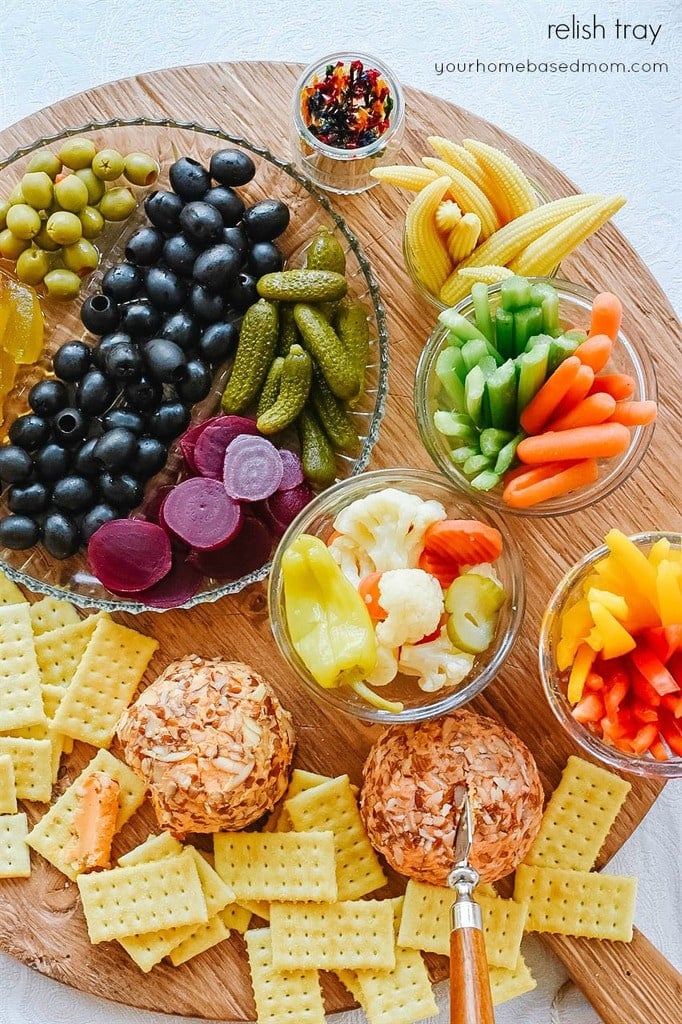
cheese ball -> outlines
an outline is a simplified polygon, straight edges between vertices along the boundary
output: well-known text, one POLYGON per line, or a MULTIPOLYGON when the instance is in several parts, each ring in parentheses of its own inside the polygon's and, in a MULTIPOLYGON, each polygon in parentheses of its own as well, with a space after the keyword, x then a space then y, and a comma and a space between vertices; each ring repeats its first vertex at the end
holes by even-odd
POLYGON ((535 762, 529 750, 513 732, 496 722, 463 709, 441 718, 412 725, 391 727, 373 744, 364 766, 360 809, 371 843, 397 872, 422 882, 444 886, 454 866, 453 848, 457 819, 453 804, 455 786, 465 784, 468 789, 473 815, 473 844, 469 862, 479 873, 482 882, 492 882, 509 874, 526 855, 540 826, 543 807, 543 789, 535 762))
POLYGON ((170 664, 123 714, 116 728, 126 762, 147 782, 159 825, 181 838, 188 833, 208 833, 241 830, 272 810, 285 791, 295 745, 291 716, 282 706, 266 681, 245 664, 191 655, 170 664))

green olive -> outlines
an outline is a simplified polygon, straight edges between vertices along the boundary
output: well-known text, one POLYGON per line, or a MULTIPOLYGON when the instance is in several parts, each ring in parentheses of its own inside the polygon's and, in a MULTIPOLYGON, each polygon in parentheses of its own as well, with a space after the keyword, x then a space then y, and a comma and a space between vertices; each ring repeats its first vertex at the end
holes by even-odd
POLYGON ((59 151, 58 157, 64 165, 74 170, 89 167, 96 153, 96 148, 94 144, 91 140, 83 138, 72 138, 64 142, 59 151))
POLYGON ((50 298, 67 301, 78 296, 80 289, 81 281, 78 275, 67 269, 59 268, 49 272, 45 277, 44 280, 50 298))
POLYGON ((122 155, 114 149, 104 149, 97 152, 92 161, 92 169, 94 174, 103 181, 112 181, 118 178, 123 173, 124 167, 124 159, 122 155))
POLYGON ((39 285, 50 270, 50 256, 43 250, 33 246, 20 254, 16 262, 16 275, 21 282, 28 285, 39 285))
POLYGON ((135 198, 128 188, 120 187, 116 187, 106 191, 98 207, 100 212, 105 219, 109 221, 121 221, 126 219, 133 211, 137 206, 135 198))
POLYGON ((56 199, 62 209, 70 212, 77 213, 84 209, 89 202, 89 193, 86 184, 74 174, 70 174, 55 184, 54 189, 56 199))
POLYGON ((101 234, 104 227, 104 219, 101 213, 95 207, 88 205, 78 215, 80 221, 82 226, 82 234, 84 238, 89 239, 97 238, 101 234))
POLYGON ((5 258, 11 260, 16 260, 22 252, 30 247, 30 241, 22 239, 13 234, 9 227, 0 232, 0 255, 5 258))
POLYGON ((134 185, 143 186, 148 186, 152 184, 157 180, 160 168, 157 162, 151 155, 141 152, 135 152, 127 155, 125 159, 124 170, 125 177, 134 185))
POLYGON ((12 188, 7 201, 10 206, 21 204, 25 202, 20 181, 12 188))
POLYGON ((66 268, 82 278, 97 268, 99 260, 99 254, 96 248, 86 238, 81 238, 76 242, 63 248, 62 257, 66 268))
POLYGON ((58 157, 53 153, 47 150, 42 150, 35 154, 30 160, 27 166, 27 172, 45 172, 53 180, 62 168, 62 164, 58 157))
POLYGON ((47 209, 53 201, 53 182, 47 173, 42 171, 28 172, 21 179, 22 194, 26 203, 37 210, 47 209))
POLYGON ((56 242, 48 235, 46 222, 44 223, 40 231, 32 240, 34 245, 48 252, 55 252, 61 248, 60 243, 56 242))
POLYGON ((6 215, 11 205, 6 201, 0 204, 0 230, 4 230, 6 226, 6 215))
POLYGON ((101 179, 96 176, 90 167, 75 171, 75 176, 83 182, 86 186, 88 194, 88 205, 95 206, 101 199, 104 194, 105 186, 101 179))
POLYGON ((21 239, 31 239, 37 235, 41 228, 42 224, 40 217, 37 211, 25 203, 11 206, 7 213, 6 220, 7 226, 12 232, 16 236, 21 239))
POLYGON ((75 213, 64 211, 60 211, 52 214, 49 218, 46 224, 46 230, 48 235, 52 240, 60 245, 68 245, 78 241, 82 234, 82 226, 78 217, 75 213))

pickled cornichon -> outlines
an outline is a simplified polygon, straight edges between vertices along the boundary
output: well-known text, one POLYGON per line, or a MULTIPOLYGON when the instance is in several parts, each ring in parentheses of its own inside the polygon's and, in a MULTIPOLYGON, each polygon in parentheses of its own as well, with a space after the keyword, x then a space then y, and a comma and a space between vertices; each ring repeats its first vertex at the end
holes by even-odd
POLYGON ((279 309, 279 336, 277 348, 278 355, 282 356, 286 356, 291 346, 300 342, 300 335, 294 319, 293 304, 282 303, 279 309))
POLYGON ((313 382, 311 388, 311 401, 317 415, 326 433, 333 445, 343 451, 350 452, 357 450, 359 443, 359 438, 356 430, 343 402, 336 397, 331 391, 319 370, 315 367, 313 371, 313 382))
POLYGON ((347 283, 343 275, 332 271, 303 269, 294 269, 265 274, 258 280, 257 289, 259 296, 267 299, 291 302, 305 302, 312 303, 320 301, 335 300, 342 298, 347 293, 347 283))
POLYGON ((330 442, 313 411, 307 405, 298 417, 296 422, 299 438, 301 454, 301 462, 306 479, 314 485, 321 488, 328 486, 335 481, 336 473, 335 454, 330 442))
POLYGON ((310 391, 312 371, 312 362, 308 353, 299 345, 295 344, 290 349, 288 355, 284 357, 277 398, 273 405, 257 418, 256 427, 264 435, 273 434, 284 429, 292 423, 302 411, 310 391))
POLYGON ((365 373, 369 355, 369 333, 368 310, 361 302, 345 300, 339 304, 334 321, 335 328, 345 350, 351 358, 356 369, 358 380, 358 396, 363 392, 364 386, 365 373))
POLYGON ((355 362, 350 359, 339 337, 323 315, 314 306, 304 303, 297 303, 294 307, 294 316, 301 335, 303 344, 313 357, 320 368, 332 392, 339 398, 348 400, 356 397, 359 391, 358 375, 355 362))
POLYGON ((269 368, 259 396, 257 408, 257 414, 259 417, 274 405, 279 393, 281 379, 284 362, 284 356, 278 355, 273 360, 269 368))
POLYGON ((328 228, 319 228, 306 252, 306 268, 311 269, 332 271, 344 275, 346 270, 346 260, 344 251, 338 240, 328 228))
POLYGON ((249 308, 244 315, 241 328, 231 376, 222 397, 222 409, 228 413, 234 413, 244 410, 258 395, 275 354, 278 337, 278 311, 276 305, 262 298, 249 308))

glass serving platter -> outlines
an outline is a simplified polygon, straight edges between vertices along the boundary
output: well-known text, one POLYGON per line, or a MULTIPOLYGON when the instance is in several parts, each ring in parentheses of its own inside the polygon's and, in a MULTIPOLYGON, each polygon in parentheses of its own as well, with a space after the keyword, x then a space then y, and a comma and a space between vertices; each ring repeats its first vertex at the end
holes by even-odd
MULTIPOLYGON (((141 151, 151 154, 161 166, 158 181, 149 188, 137 188, 122 180, 113 184, 129 185, 139 204, 127 221, 107 223, 102 234, 93 242, 101 254, 98 267, 84 282, 79 298, 64 303, 47 298, 44 287, 38 287, 45 325, 44 346, 37 363, 20 367, 13 388, 5 402, 5 422, 0 428, 0 444, 12 419, 28 411, 27 394, 33 383, 52 375, 51 355, 65 342, 72 339, 96 340, 82 325, 79 314, 82 301, 98 290, 105 270, 123 259, 126 239, 146 221, 142 200, 152 189, 169 188, 168 169, 179 156, 189 156, 207 166, 214 150, 235 147, 249 152, 256 165, 255 179, 237 189, 247 205, 264 198, 278 198, 288 205, 291 215, 289 227, 277 240, 288 266, 301 265, 302 255, 314 231, 322 225, 334 232, 346 254, 349 295, 367 305, 370 330, 370 346, 365 391, 351 413, 362 445, 356 455, 337 455, 337 481, 358 474, 367 467, 384 412, 388 381, 388 340, 385 313, 371 266, 354 234, 322 193, 290 164, 252 141, 194 123, 141 118, 94 122, 35 140, 0 160, 0 203, 6 200, 36 151, 46 148, 56 152, 64 139, 82 136, 92 140, 98 150, 108 146, 123 153, 141 151)), ((90 570, 85 550, 65 560, 54 559, 39 543, 24 552, 0 547, 0 566, 10 578, 38 593, 68 600, 80 607, 136 613, 165 610, 134 599, 134 595, 119 597, 106 590, 90 570)), ((205 577, 200 590, 178 607, 188 608, 235 593, 268 576, 270 562, 238 579, 223 581, 205 577)), ((193 424, 219 411, 220 397, 230 370, 230 361, 218 369, 209 397, 191 410, 193 424)), ((145 499, 161 483, 174 483, 179 477, 182 462, 175 445, 171 445, 167 466, 145 486, 145 499)), ((0 272, 13 277, 13 263, 0 259, 0 272)), ((0 516, 7 514, 7 488, 0 496, 0 516)))

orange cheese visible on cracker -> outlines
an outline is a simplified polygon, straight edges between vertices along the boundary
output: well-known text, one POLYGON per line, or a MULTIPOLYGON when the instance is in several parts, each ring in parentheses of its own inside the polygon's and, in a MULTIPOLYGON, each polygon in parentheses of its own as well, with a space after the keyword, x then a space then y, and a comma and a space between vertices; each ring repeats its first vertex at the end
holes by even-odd
POLYGON ((74 827, 76 839, 68 853, 69 860, 80 872, 98 868, 109 868, 111 845, 116 829, 116 821, 118 816, 120 787, 119 782, 104 772, 95 771, 85 776, 79 788, 78 803, 74 817, 74 827))

